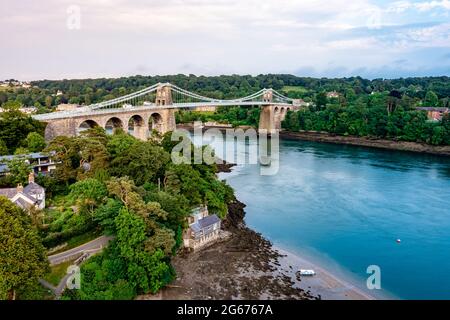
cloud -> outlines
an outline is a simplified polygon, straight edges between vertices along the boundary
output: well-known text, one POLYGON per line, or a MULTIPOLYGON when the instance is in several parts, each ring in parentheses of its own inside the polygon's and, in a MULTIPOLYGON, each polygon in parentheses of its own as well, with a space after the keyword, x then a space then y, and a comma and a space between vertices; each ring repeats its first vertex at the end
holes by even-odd
MULTIPOLYGON (((398 1, 387 6, 380 0, 313 0, 303 1, 281 0, 120 0, 62 0, 20 1, 7 0, 8 4, 0 3, 0 28, 8 36, 8 50, 0 50, 0 69, 5 76, 25 79, 34 78, 59 78, 127 75, 135 73, 150 74, 186 73, 213 74, 229 73, 252 74, 271 72, 294 72, 300 70, 338 75, 359 71, 369 75, 375 67, 392 65, 395 60, 406 59, 411 66, 410 70, 424 70, 427 63, 430 70, 446 59, 442 54, 431 61, 416 52, 423 50, 432 52, 449 49, 450 25, 441 12, 447 11, 449 0, 416 2, 398 1), (81 14, 81 30, 67 29, 67 8, 71 5, 79 6, 81 14)), ((443 63, 442 73, 449 74, 443 63)))
POLYGON ((445 0, 437 1, 436 0, 432 1, 416 2, 415 3, 408 1, 397 1, 392 4, 388 7, 387 12, 403 13, 404 12, 412 9, 424 12, 424 11, 428 11, 436 9, 443 10, 450 10, 450 0, 445 0))

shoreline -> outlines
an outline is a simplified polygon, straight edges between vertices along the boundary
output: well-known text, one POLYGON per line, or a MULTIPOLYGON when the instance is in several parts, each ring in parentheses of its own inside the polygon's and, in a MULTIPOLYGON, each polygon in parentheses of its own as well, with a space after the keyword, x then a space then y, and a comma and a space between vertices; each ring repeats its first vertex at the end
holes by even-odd
POLYGON ((349 145, 381 149, 397 151, 411 152, 424 154, 428 154, 446 157, 450 157, 450 146, 436 146, 423 143, 403 141, 398 141, 383 139, 371 139, 364 137, 330 135, 329 133, 305 131, 300 132, 280 131, 280 138, 291 140, 299 140, 334 144, 349 145))
POLYGON ((388 297, 383 297, 372 295, 355 286, 348 280, 333 273, 333 272, 323 268, 320 264, 314 262, 309 258, 304 258, 301 254, 286 250, 280 246, 277 245, 272 247, 281 254, 282 264, 285 270, 290 269, 291 266, 295 269, 315 269, 316 275, 312 277, 302 277, 301 287, 307 285, 307 287, 313 295, 319 296, 324 300, 369 300, 388 299, 388 297))
MULTIPOLYGON (((280 130, 279 136, 283 139, 290 140, 297 140, 346 145, 365 147, 379 149, 417 153, 434 155, 446 157, 450 157, 450 146, 437 146, 423 143, 372 138, 351 136, 333 135, 327 132, 303 131, 294 132, 292 131, 280 130)), ((205 126, 201 129, 204 131, 208 129, 216 129, 223 131, 231 128, 229 127, 217 125, 218 126, 205 126)), ((193 130, 194 128, 192 124, 179 124, 179 128, 189 130, 193 130)), ((246 130, 249 126, 241 126, 237 127, 246 130)))
MULTIPOLYGON (((287 299, 308 300, 395 300, 400 298, 388 292, 367 292, 360 281, 366 281, 346 271, 336 263, 335 271, 327 268, 327 263, 291 248, 278 244, 274 244, 258 232, 247 226, 245 220, 245 204, 236 199, 228 205, 229 213, 222 223, 222 231, 228 235, 206 247, 197 251, 191 252, 182 251, 173 258, 173 265, 177 273, 175 281, 155 295, 141 296, 137 299, 166 299, 170 300, 187 299, 202 300, 206 299, 223 300, 283 300, 287 299), (317 273, 313 276, 300 276, 299 269, 313 269, 317 273)), ((231 173, 235 164, 225 162, 217 167, 217 173, 231 173)))
MULTIPOLYGON (((202 249, 192 252, 181 251, 174 257, 172 262, 178 277, 169 285, 161 290, 157 295, 141 295, 136 299, 167 300, 190 299, 203 300, 207 299, 224 300, 272 300, 276 299, 315 300, 325 299, 338 300, 374 300, 378 298, 368 294, 302 256, 274 245, 262 235, 248 227, 244 221, 245 213, 245 204, 236 199, 228 205, 229 212, 222 224, 222 231, 228 235, 202 249), (299 268, 306 269, 314 269, 317 274, 312 277, 299 276, 299 268)), ((230 172, 233 164, 228 164, 218 168, 218 172, 230 172)))

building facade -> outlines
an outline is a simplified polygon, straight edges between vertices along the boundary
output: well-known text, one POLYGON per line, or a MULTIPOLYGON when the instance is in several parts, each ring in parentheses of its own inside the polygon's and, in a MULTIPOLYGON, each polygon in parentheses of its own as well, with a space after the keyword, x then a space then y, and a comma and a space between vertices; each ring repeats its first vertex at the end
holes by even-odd
POLYGON ((36 153, 32 153, 24 155, 16 155, 0 156, 0 176, 7 175, 9 170, 7 163, 13 159, 21 158, 28 163, 32 167, 33 171, 36 175, 41 174, 45 175, 56 169, 56 164, 52 158, 52 154, 41 153, 40 152, 36 153))
POLYGON ((449 113, 449 108, 443 107, 418 107, 415 109, 419 110, 428 112, 427 113, 428 119, 432 121, 441 121, 444 115, 449 113))
POLYGON ((220 235, 221 221, 219 217, 214 214, 210 215, 206 206, 201 206, 194 209, 191 214, 187 219, 189 226, 184 232, 183 239, 184 247, 189 248, 195 250, 213 242, 218 239, 220 235))

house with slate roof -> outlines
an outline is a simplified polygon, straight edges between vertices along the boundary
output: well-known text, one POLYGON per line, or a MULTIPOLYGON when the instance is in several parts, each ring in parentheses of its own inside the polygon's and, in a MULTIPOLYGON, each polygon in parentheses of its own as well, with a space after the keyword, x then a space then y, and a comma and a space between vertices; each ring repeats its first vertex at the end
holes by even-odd
POLYGON ((37 153, 32 153, 24 155, 12 155, 0 156, 0 176, 3 176, 9 174, 8 162, 14 159, 21 159, 32 167, 34 172, 36 175, 40 174, 45 175, 50 173, 56 169, 56 162, 51 157, 56 153, 52 152, 48 153, 39 152, 35 152, 37 153))
POLYGON ((45 209, 45 189, 41 186, 34 182, 34 173, 30 173, 29 177, 29 181, 28 186, 24 187, 20 184, 15 188, 4 188, 0 189, 0 196, 5 196, 13 203, 25 210, 29 210, 32 208, 41 209, 45 209))
POLYGON ((221 221, 219 217, 215 214, 209 215, 207 206, 201 206, 194 209, 191 214, 187 219, 189 226, 185 231, 183 235, 183 240, 185 248, 190 248, 194 250, 204 246, 216 240, 220 235, 221 221))

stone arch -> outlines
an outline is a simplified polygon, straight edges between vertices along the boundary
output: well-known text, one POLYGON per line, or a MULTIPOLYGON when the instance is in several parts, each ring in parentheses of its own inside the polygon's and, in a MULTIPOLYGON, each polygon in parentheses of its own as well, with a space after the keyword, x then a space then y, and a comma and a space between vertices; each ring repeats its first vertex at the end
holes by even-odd
POLYGON ((155 112, 151 114, 149 118, 149 127, 150 133, 152 130, 156 130, 161 133, 163 132, 163 119, 160 113, 155 112))
POLYGON ((88 120, 83 121, 78 125, 77 130, 77 134, 79 134, 84 131, 95 127, 98 127, 99 125, 96 121, 88 119, 88 120))
POLYGON ((105 126, 105 130, 107 134, 113 134, 115 130, 120 129, 124 130, 123 122, 120 118, 114 117, 112 117, 106 121, 105 126))
POLYGON ((146 138, 146 127, 144 124, 145 122, 142 116, 138 115, 132 115, 128 121, 128 133, 139 139, 145 140, 146 138))
POLYGON ((277 113, 279 112, 279 108, 277 105, 274 109, 274 112, 277 113))

